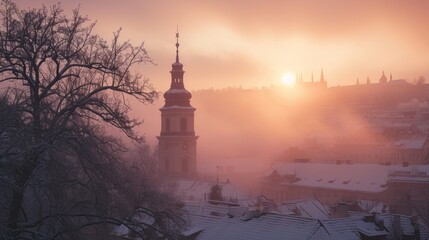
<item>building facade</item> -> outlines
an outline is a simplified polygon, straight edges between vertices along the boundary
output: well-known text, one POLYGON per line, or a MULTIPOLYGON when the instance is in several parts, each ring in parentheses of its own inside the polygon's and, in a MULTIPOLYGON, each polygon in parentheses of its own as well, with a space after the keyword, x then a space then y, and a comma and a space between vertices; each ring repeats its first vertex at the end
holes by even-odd
POLYGON ((196 153, 196 145, 198 137, 195 135, 194 124, 194 113, 196 109, 189 103, 192 96, 190 92, 185 89, 184 84, 184 76, 183 65, 179 60, 179 44, 178 40, 179 36, 177 32, 176 36, 177 40, 176 45, 176 61, 172 64, 170 89, 164 93, 165 102, 164 106, 160 109, 161 113, 161 133, 158 137, 159 143, 159 174, 163 176, 185 178, 192 178, 196 176, 196 168, 197 164, 196 153))
POLYGON ((278 202, 302 199, 306 198, 315 197, 325 204, 333 206, 340 202, 353 202, 359 200, 366 200, 386 203, 396 212, 410 215, 412 211, 416 211, 422 216, 429 220, 429 165, 391 165, 369 164, 340 164, 318 163, 278 163, 266 174, 261 183, 262 193, 278 202))

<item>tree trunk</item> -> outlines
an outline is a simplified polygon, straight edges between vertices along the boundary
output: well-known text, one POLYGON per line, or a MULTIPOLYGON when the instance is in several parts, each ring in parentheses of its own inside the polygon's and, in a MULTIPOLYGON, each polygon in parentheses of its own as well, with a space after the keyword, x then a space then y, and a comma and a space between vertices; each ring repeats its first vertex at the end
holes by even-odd
POLYGON ((19 214, 22 204, 23 198, 23 194, 22 192, 14 191, 10 209, 9 214, 8 223, 8 227, 14 230, 17 228, 17 224, 19 219, 19 214))
POLYGON ((21 168, 19 172, 23 175, 18 177, 17 182, 17 189, 13 191, 12 201, 10 207, 8 219, 8 226, 13 230, 17 228, 17 224, 20 216, 20 212, 22 208, 22 204, 27 183, 32 175, 39 157, 39 154, 31 154, 31 155, 21 168))

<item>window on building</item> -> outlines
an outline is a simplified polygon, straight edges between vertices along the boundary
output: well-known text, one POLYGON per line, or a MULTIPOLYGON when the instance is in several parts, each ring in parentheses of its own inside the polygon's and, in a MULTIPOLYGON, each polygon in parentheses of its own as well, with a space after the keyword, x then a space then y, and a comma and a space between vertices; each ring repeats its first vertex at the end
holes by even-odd
POLYGON ((188 162, 187 158, 184 158, 182 161, 182 172, 187 172, 188 170, 188 162))
POLYGON ((170 132, 170 119, 168 118, 166 118, 165 126, 166 132, 170 132))
POLYGON ((180 123, 180 128, 182 132, 186 132, 187 130, 187 119, 185 118, 181 118, 180 123))

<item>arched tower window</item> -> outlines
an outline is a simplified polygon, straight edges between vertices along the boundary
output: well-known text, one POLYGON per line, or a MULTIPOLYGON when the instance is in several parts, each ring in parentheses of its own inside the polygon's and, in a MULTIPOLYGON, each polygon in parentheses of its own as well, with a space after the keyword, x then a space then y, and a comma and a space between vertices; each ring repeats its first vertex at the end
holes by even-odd
POLYGON ((166 118, 165 126, 166 130, 166 132, 170 132, 170 119, 168 118, 166 118))
POLYGON ((188 170, 188 162, 187 158, 184 158, 182 161, 182 172, 187 172, 188 170))
POLYGON ((185 118, 181 118, 180 121, 180 128, 182 132, 186 132, 187 130, 187 119, 185 118))

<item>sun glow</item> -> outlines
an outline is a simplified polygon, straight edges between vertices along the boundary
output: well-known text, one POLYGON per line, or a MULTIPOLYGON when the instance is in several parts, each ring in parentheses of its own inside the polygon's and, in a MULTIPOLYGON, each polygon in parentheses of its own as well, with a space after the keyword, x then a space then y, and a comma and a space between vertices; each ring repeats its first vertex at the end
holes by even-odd
POLYGON ((287 72, 283 74, 281 78, 283 84, 289 87, 291 87, 295 86, 296 82, 296 80, 295 75, 291 72, 287 72))

